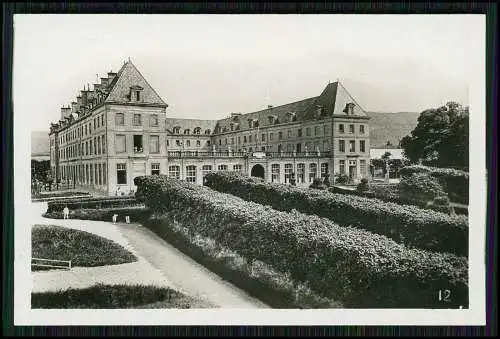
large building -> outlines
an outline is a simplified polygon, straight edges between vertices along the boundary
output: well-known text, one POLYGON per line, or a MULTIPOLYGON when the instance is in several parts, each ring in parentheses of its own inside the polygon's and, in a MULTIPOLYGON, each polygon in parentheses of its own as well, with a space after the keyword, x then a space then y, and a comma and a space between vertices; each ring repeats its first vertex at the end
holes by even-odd
POLYGON ((50 125, 50 163, 53 176, 69 185, 109 195, 126 194, 135 190, 133 179, 138 175, 163 174, 202 185, 204 175, 211 171, 238 171, 249 175, 261 177, 270 182, 289 183, 293 174, 298 185, 308 185, 316 178, 323 178, 328 174, 332 180, 339 173, 347 175, 350 181, 354 183, 369 175, 370 151, 369 118, 340 82, 329 83, 320 95, 280 106, 269 106, 265 109, 250 113, 232 113, 225 119, 215 120, 173 119, 167 117, 167 105, 149 84, 133 64, 128 60, 117 73, 111 72, 91 89, 88 85, 70 105, 62 107, 60 120, 50 125))

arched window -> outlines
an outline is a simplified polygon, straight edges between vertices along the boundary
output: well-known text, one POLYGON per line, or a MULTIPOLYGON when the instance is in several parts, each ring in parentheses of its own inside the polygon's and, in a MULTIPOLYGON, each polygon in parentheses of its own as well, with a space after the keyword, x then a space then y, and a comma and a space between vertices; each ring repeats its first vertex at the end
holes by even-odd
POLYGON ((180 134, 180 128, 181 130, 180 126, 175 126, 173 129, 173 133, 176 134, 180 134))
POLYGON ((196 127, 193 131, 193 135, 194 134, 198 135, 201 134, 201 129, 200 127, 196 127))

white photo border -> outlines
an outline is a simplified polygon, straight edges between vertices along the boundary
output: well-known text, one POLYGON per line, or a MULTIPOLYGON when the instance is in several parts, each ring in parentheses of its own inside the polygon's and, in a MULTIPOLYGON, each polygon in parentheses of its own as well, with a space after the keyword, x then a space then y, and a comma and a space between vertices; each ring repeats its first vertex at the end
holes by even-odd
MULTIPOLYGON (((485 325, 486 320, 485 273, 485 249, 487 192, 486 169, 486 99, 485 76, 486 15, 475 14, 469 15, 475 29, 470 31, 470 39, 474 40, 475 48, 469 50, 469 61, 474 67, 474 72, 470 74, 470 169, 469 242, 469 308, 455 310, 433 309, 320 309, 313 310, 277 309, 242 309, 134 310, 130 309, 108 310, 49 310, 31 309, 31 232, 32 218, 24 212, 29 210, 30 198, 30 132, 32 128, 29 117, 14 114, 14 277, 14 325, 47 326, 56 325, 238 325, 485 325)), ((24 99, 18 97, 18 85, 15 81, 16 69, 16 52, 14 40, 13 103, 24 99)))

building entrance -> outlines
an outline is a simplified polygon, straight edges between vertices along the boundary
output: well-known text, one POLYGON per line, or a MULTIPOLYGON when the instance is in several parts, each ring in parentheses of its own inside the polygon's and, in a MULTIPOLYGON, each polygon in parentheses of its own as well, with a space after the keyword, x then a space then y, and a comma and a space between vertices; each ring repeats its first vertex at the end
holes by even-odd
POLYGON ((263 179, 264 179, 264 175, 265 173, 263 165, 257 164, 253 166, 251 170, 251 176, 255 177, 259 177, 263 179))

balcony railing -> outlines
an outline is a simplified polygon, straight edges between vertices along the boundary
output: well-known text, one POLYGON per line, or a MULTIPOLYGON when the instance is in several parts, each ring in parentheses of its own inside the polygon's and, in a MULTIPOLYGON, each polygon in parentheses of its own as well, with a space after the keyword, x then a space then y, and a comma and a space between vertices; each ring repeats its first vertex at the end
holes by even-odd
POLYGON ((254 153, 245 152, 214 151, 167 151, 167 157, 172 158, 242 158, 246 157, 251 158, 307 158, 330 157, 332 153, 328 151, 326 152, 252 152, 254 153))

